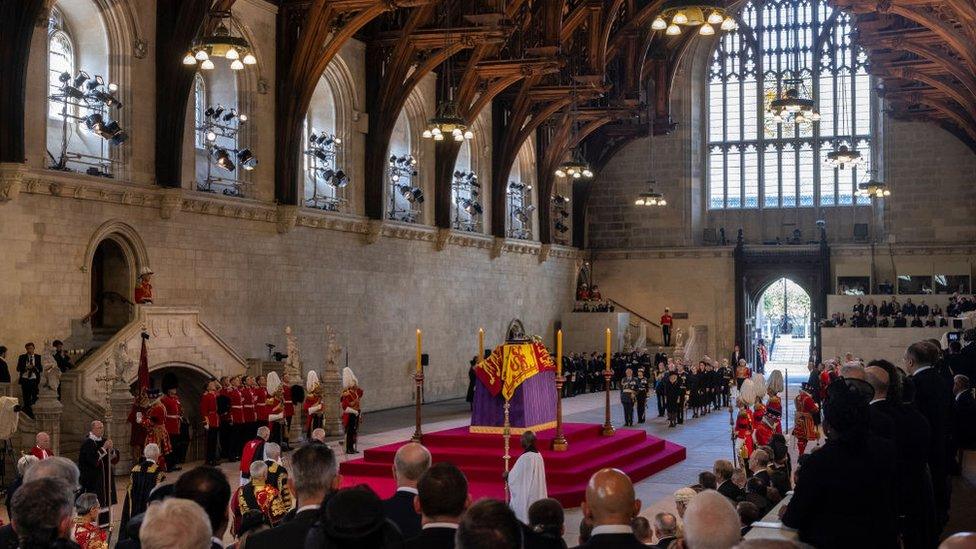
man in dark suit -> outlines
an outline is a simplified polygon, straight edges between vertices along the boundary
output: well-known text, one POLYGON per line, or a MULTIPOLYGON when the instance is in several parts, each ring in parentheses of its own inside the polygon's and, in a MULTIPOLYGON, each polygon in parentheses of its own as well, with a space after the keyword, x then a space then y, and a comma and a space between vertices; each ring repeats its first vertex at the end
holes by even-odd
POLYGON ((657 542, 654 546, 659 549, 669 549, 672 543, 677 540, 678 529, 677 518, 671 513, 663 512, 655 515, 653 525, 654 532, 657 542))
POLYGON ((191 470, 184 472, 175 483, 173 497, 187 499, 194 501, 202 507, 206 513, 210 522, 213 535, 212 549, 219 549, 223 547, 222 539, 229 523, 229 502, 231 495, 230 486, 224 473, 220 470, 211 466, 199 466, 191 470))
POLYGON ((420 534, 406 542, 406 549, 453 549, 460 517, 471 502, 469 494, 467 481, 463 473, 453 464, 443 462, 431 466, 421 477, 417 485, 418 494, 414 499, 414 505, 421 515, 422 525, 420 534))
POLYGON ((953 450, 952 457, 953 474, 959 475, 962 459, 961 450, 971 448, 976 444, 976 401, 970 379, 964 375, 955 375, 953 381, 953 393, 954 397, 953 406, 953 450))
POLYGON ((628 476, 618 469, 605 468, 593 474, 587 485, 585 501, 581 504, 584 516, 591 519, 594 526, 588 542, 578 547, 585 548, 642 549, 646 547, 634 535, 631 525, 632 519, 640 513, 641 501, 636 498, 633 485, 628 476))
POLYGON ((523 545, 522 540, 524 535, 523 530, 524 526, 519 522, 511 508, 503 502, 495 499, 485 498, 473 504, 463 515, 459 523, 455 539, 457 548, 490 546, 499 549, 520 549, 523 545))
POLYGON ((950 498, 950 488, 948 476, 949 450, 951 443, 951 421, 952 397, 950 383, 934 367, 939 355, 939 350, 929 342, 924 341, 915 343, 908 347, 904 359, 906 369, 909 373, 915 389, 914 404, 930 424, 933 442, 929 445, 929 465, 935 499, 936 517, 941 530, 947 521, 950 498))
POLYGON ((32 342, 25 345, 25 353, 19 356, 17 365, 18 381, 21 386, 23 401, 23 410, 28 416, 33 418, 32 406, 37 401, 38 397, 39 381, 42 370, 41 357, 35 353, 35 346, 32 342))
POLYGON ((731 501, 733 505, 744 499, 745 495, 742 489, 737 486, 731 479, 734 469, 733 464, 727 460, 721 459, 714 462, 713 471, 718 482, 717 491, 731 501))
POLYGON ((414 499, 418 495, 417 484, 422 475, 427 471, 431 463, 431 454, 423 445, 416 443, 408 443, 398 449, 395 455, 393 469, 393 474, 397 484, 397 491, 390 498, 383 501, 383 507, 387 518, 396 523, 405 539, 410 539, 420 534, 421 528, 421 517, 414 505, 414 499))

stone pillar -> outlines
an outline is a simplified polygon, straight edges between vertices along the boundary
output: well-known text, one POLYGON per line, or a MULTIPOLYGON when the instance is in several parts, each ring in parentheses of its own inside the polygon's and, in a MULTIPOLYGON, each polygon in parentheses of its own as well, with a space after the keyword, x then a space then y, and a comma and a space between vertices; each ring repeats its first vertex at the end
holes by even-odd
POLYGON ((330 326, 326 326, 327 348, 326 358, 321 378, 323 403, 324 409, 323 428, 329 436, 343 435, 343 429, 341 421, 341 414, 340 399, 342 388, 342 382, 338 362, 343 350, 336 340, 336 333, 330 326))
POLYGON ((56 455, 61 455, 61 418, 63 410, 63 405, 57 398, 56 391, 46 388, 40 390, 38 399, 33 408, 35 415, 36 432, 44 431, 50 435, 51 447, 56 455))
POLYGON ((108 398, 110 413, 106 413, 106 420, 108 436, 113 442, 120 455, 119 461, 115 468, 115 474, 127 474, 133 465, 131 458, 132 453, 129 444, 131 432, 131 425, 127 421, 129 412, 132 406, 134 398, 125 383, 117 381, 113 386, 112 391, 108 398))

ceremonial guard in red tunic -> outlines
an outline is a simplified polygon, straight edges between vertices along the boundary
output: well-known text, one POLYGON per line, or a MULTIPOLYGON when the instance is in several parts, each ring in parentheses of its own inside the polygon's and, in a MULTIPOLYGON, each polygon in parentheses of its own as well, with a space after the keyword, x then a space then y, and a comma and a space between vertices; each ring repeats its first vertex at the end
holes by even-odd
POLYGON ((353 454, 357 453, 356 446, 358 435, 358 429, 361 418, 361 402, 363 395, 363 391, 358 385, 358 381, 350 368, 346 367, 343 371, 343 391, 340 396, 340 404, 342 411, 342 421, 346 435, 346 454, 353 454))
POLYGON ((754 437, 757 446, 769 445, 774 434, 782 434, 780 423, 781 412, 772 408, 767 408, 767 411, 762 421, 755 424, 754 437))
POLYGON ((146 413, 145 402, 144 395, 138 395, 134 400, 127 418, 127 420, 130 425, 130 440, 129 442, 132 462, 137 462, 141 460, 143 449, 145 442, 146 430, 140 427, 142 415, 146 413))
POLYGON ((292 420, 295 410, 295 402, 304 402, 304 389, 299 385, 292 385, 292 381, 287 373, 283 373, 281 381, 282 385, 282 392, 283 414, 285 422, 282 435, 283 447, 289 450, 292 420), (295 391, 295 388, 299 388, 298 395, 295 391))
POLYGON ((269 426, 269 415, 268 402, 269 396, 266 387, 266 380, 265 376, 257 376, 255 379, 255 385, 252 389, 252 393, 254 401, 256 420, 257 427, 265 425, 269 426))
POLYGON ((736 365, 734 365, 735 376, 737 388, 741 388, 743 382, 751 377, 751 371, 748 365, 744 359, 740 359, 736 365))
POLYGON ((276 372, 270 372, 267 377, 266 391, 268 394, 265 405, 265 412, 267 415, 268 425, 271 430, 270 440, 282 446, 283 437, 283 433, 286 429, 283 399, 284 387, 276 372))
POLYGON ((244 419, 244 410, 242 396, 240 389, 241 381, 241 376, 235 376, 230 379, 230 386, 225 392, 226 396, 230 399, 230 413, 233 437, 231 452, 233 456, 240 456, 241 449, 247 440, 244 419))
POLYGON ((216 380, 212 380, 207 383, 206 390, 201 397, 199 408, 203 423, 203 427, 205 431, 205 459, 207 465, 216 466, 218 462, 217 459, 217 453, 218 437, 220 425, 220 418, 217 408, 217 389, 219 384, 216 380))
POLYGON ((165 410, 165 427, 171 443, 171 452, 165 455, 165 461, 169 471, 174 471, 180 470, 179 464, 185 460, 188 438, 188 430, 185 423, 183 406, 177 393, 178 389, 178 381, 175 375, 168 372, 164 377, 162 385, 164 393, 160 400, 165 410))
POLYGON ((256 432, 257 426, 256 401, 254 391, 256 387, 253 376, 246 376, 242 379, 241 394, 244 415, 245 435, 245 439, 253 438, 256 432))
POLYGON ((795 424, 792 433, 797 441, 798 454, 802 455, 805 451, 807 443, 812 440, 819 440, 819 424, 820 410, 810 393, 812 389, 809 383, 804 382, 801 387, 801 390, 795 399, 795 424))
POLYGON ((305 424, 305 434, 306 440, 311 440, 311 434, 314 429, 322 427, 324 410, 322 405, 321 386, 317 373, 313 370, 308 372, 306 383, 306 391, 305 400, 303 404, 303 409, 306 415, 305 424))
POLYGON ((146 393, 144 408, 146 412, 137 415, 137 422, 145 432, 145 444, 155 443, 159 446, 162 453, 158 460, 158 464, 165 471, 167 466, 164 456, 172 452, 172 446, 166 426, 166 408, 161 402, 159 389, 149 388, 146 393))
POLYGON ((752 380, 746 379, 740 388, 737 403, 739 409, 737 417, 735 422, 733 434, 736 450, 736 454, 743 464, 747 463, 748 459, 751 455, 754 448, 753 430, 754 430, 753 416, 749 406, 755 402, 755 389, 752 380))
POLYGON ((753 405, 752 418, 753 427, 764 419, 766 412, 766 407, 762 400, 766 395, 766 383, 763 374, 755 373, 750 379, 752 380, 755 397, 755 401, 753 405))
POLYGON ((134 290, 134 301, 138 304, 152 304, 154 299, 153 289, 151 283, 151 278, 154 273, 149 267, 142 267, 140 271, 139 281, 134 290))
POLYGON ((231 499, 231 509, 233 516, 232 533, 236 536, 239 531, 242 517, 250 511, 259 511, 264 514, 272 526, 278 525, 289 510, 281 498, 277 489, 266 482, 267 472, 267 466, 263 461, 255 464, 249 472, 251 477, 250 482, 239 487, 231 499))
POLYGON ((783 412, 782 401, 780 394, 785 388, 785 383, 783 375, 780 370, 774 370, 770 374, 766 389, 767 397, 767 410, 774 410, 777 412, 774 416, 775 420, 775 432, 781 435, 782 431, 781 418, 783 412))

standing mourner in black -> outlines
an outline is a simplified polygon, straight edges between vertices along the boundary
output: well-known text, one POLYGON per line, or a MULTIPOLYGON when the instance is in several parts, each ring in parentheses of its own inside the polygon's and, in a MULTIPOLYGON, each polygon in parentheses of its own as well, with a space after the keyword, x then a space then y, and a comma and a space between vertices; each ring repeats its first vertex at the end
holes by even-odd
POLYGON ((6 357, 7 347, 0 345, 0 383, 10 383, 11 381, 9 369, 6 361, 6 357))
MULTIPOLYGON (((55 350, 53 356, 59 369, 62 374, 73 368, 69 355, 63 348, 63 342, 59 340, 55 340, 52 344, 55 350)), ((61 388, 60 383, 57 388, 58 400, 61 400, 61 388)))
POLYGON ((929 342, 920 342, 910 345, 905 355, 905 363, 915 389, 914 404, 928 421, 932 432, 932 442, 929 446, 929 466, 932 479, 937 521, 941 531, 948 519, 948 512, 950 501, 950 488, 948 475, 951 422, 952 396, 950 382, 943 377, 934 366, 938 358, 938 349, 929 342))
POLYGON ((41 357, 35 353, 35 346, 32 342, 25 345, 25 353, 19 356, 18 360, 17 369, 19 376, 19 384, 21 385, 23 400, 23 410, 29 417, 33 418, 32 406, 37 401, 40 376, 42 370, 41 357))
POLYGON ((677 371, 673 370, 668 372, 667 377, 663 383, 665 400, 665 406, 667 411, 669 426, 673 428, 678 422, 684 396, 684 385, 677 371))
POLYGON ((644 376, 644 368, 642 367, 637 370, 636 406, 637 404, 637 423, 645 423, 646 408, 649 389, 650 388, 648 379, 644 376))
POLYGON ((718 376, 719 390, 718 397, 719 406, 726 407, 730 406, 730 393, 733 375, 732 374, 732 370, 724 361, 717 371, 718 376))
POLYGON ((659 363, 653 379, 658 412, 658 417, 664 417, 666 410, 665 383, 667 376, 667 374, 664 363, 659 363))
POLYGON ((117 499, 114 479, 112 475, 112 465, 118 462, 119 458, 118 450, 114 448, 112 441, 104 438, 104 424, 100 421, 96 420, 91 423, 90 432, 82 444, 80 449, 78 462, 80 474, 79 480, 83 491, 95 493, 98 497, 101 508, 98 520, 99 526, 103 528, 109 526, 109 506, 117 503, 117 499))
POLYGON ((156 461, 160 454, 160 447, 154 443, 149 443, 144 449, 144 457, 139 463, 133 466, 130 472, 130 483, 125 495, 120 523, 124 527, 120 529, 119 539, 127 539, 129 532, 125 527, 131 518, 146 511, 148 505, 151 492, 163 479, 165 475, 162 469, 158 466, 156 461))
POLYGON ((623 408, 625 422, 625 426, 633 426, 633 416, 637 387, 637 381, 633 376, 633 372, 631 368, 626 368, 624 377, 620 383, 620 397, 623 408))

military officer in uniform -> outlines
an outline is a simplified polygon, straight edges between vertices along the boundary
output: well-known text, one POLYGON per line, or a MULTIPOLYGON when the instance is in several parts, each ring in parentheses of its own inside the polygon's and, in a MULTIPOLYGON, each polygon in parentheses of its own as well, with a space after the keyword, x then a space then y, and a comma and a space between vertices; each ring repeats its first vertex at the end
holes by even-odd
POLYGON ((644 368, 640 367, 637 371, 636 401, 637 407, 637 421, 642 424, 645 423, 645 419, 647 399, 650 388, 649 380, 644 376, 644 368))
POLYGON ((633 375, 633 370, 627 367, 624 378, 620 382, 620 394, 621 402, 623 406, 625 422, 625 426, 633 426, 633 416, 637 387, 637 382, 633 375))

